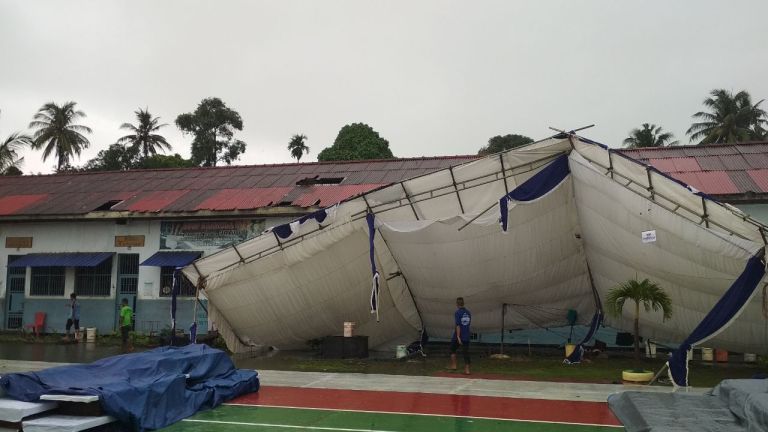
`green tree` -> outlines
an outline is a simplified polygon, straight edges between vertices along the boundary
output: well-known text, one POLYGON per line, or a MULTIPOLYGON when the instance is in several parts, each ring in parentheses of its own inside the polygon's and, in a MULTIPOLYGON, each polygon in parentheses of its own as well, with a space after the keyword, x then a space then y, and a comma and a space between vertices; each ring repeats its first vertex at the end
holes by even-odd
POLYGON ((196 165, 205 166, 216 166, 218 161, 223 161, 228 165, 239 158, 246 148, 246 143, 240 140, 234 139, 234 130, 242 131, 243 123, 239 113, 227 107, 220 98, 207 98, 202 100, 194 112, 182 114, 177 117, 175 123, 182 132, 194 135, 191 154, 191 159, 196 165))
POLYGON ((500 135, 490 138, 487 145, 479 149, 478 155, 483 156, 492 154, 518 147, 534 142, 534 140, 526 136, 514 134, 508 134, 503 136, 500 135))
POLYGON ((662 147, 676 145, 680 142, 673 140, 674 137, 672 133, 666 132, 662 133, 662 128, 653 124, 643 123, 641 129, 632 129, 628 138, 624 139, 623 143, 625 147, 632 148, 662 147))
POLYGON ((735 94, 724 89, 715 89, 703 102, 708 111, 702 111, 695 113, 692 117, 700 121, 692 124, 687 132, 692 142, 697 140, 699 145, 705 144, 732 143, 764 139, 766 138, 766 127, 768 120, 766 112, 759 107, 763 100, 753 104, 750 95, 745 91, 740 91, 735 94))
POLYGON ((309 152, 309 148, 306 144, 307 137, 302 134, 295 134, 291 139, 287 147, 291 154, 291 157, 296 159, 298 163, 303 155, 309 152))
POLYGON ((155 154, 159 151, 171 150, 171 146, 163 136, 156 133, 161 128, 168 125, 159 123, 160 118, 152 116, 145 107, 145 110, 140 109, 134 112, 138 120, 137 127, 129 123, 125 123, 120 126, 120 129, 130 130, 131 134, 122 137, 117 140, 117 144, 125 144, 140 153, 142 161, 155 154))
POLYGON ((166 155, 157 154, 141 161, 139 167, 146 169, 175 168, 187 168, 199 166, 189 159, 185 159, 178 154, 166 155))
POLYGON ((74 122, 86 117, 85 112, 75 109, 76 102, 67 102, 60 106, 53 102, 49 102, 42 106, 34 116, 32 122, 28 125, 32 129, 36 129, 33 135, 33 149, 43 149, 43 162, 51 155, 55 153, 57 160, 56 170, 60 171, 69 166, 72 159, 75 155, 79 156, 90 144, 88 140, 83 134, 92 132, 89 127, 77 124, 74 122))
POLYGON ((108 149, 99 151, 96 157, 88 161, 80 170, 85 171, 120 171, 135 168, 138 162, 138 148, 132 147, 127 147, 118 143, 110 145, 108 149))
POLYGON ((326 148, 318 154, 318 161, 355 160, 380 159, 390 159, 394 157, 389 147, 389 142, 385 139, 379 136, 379 134, 369 126, 363 123, 352 123, 341 128, 332 146, 326 148))
POLYGON ((27 135, 17 132, 10 135, 0 143, 0 175, 18 175, 22 174, 19 167, 23 162, 23 157, 19 157, 19 152, 26 146, 32 146, 32 139, 27 135))
POLYGON ((671 300, 669 297, 659 285, 647 279, 640 281, 633 279, 625 282, 609 291, 606 301, 606 306, 610 312, 615 316, 621 316, 624 305, 627 300, 631 300, 635 302, 634 315, 634 352, 636 361, 640 362, 639 335, 639 327, 640 305, 642 304, 646 312, 662 310, 664 321, 671 318, 672 314, 671 300))

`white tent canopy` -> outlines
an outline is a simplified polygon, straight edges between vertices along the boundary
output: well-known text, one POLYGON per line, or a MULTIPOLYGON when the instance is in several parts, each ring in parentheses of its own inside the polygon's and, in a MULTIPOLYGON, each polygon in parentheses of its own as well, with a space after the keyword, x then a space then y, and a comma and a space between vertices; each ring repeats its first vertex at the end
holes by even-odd
MULTIPOLYGON (((292 224, 283 239, 273 231, 199 260, 182 270, 190 280, 203 282, 211 316, 233 352, 253 343, 299 349, 312 339, 339 333, 344 321, 357 321, 360 334, 368 335, 370 347, 381 348, 417 339, 419 330, 425 327, 432 336, 450 337, 455 298, 462 295, 473 315, 473 332, 498 331, 504 303, 577 312, 581 323, 588 323, 611 288, 631 278, 648 278, 662 286, 672 299, 673 318, 663 322, 660 312, 643 313, 640 322, 642 336, 668 341, 682 341, 706 315, 743 270, 748 259, 764 246, 765 227, 731 207, 714 201, 648 167, 576 135, 564 135, 381 188, 328 209, 321 222, 311 218, 292 224), (564 154, 571 173, 548 193, 529 202, 509 203, 507 233, 499 225, 499 200, 564 154), (367 216, 375 215, 374 257, 380 280, 379 321, 369 310, 372 274, 367 216), (643 241, 641 233, 655 230, 655 241, 643 241)), ((744 352, 768 353, 763 291, 759 289, 738 317, 709 343, 719 347, 744 352)), ((564 317, 544 314, 534 323, 522 315, 508 314, 509 328, 560 325, 564 317)), ((621 317, 606 316, 607 324, 620 329, 632 329, 632 307, 621 317)))

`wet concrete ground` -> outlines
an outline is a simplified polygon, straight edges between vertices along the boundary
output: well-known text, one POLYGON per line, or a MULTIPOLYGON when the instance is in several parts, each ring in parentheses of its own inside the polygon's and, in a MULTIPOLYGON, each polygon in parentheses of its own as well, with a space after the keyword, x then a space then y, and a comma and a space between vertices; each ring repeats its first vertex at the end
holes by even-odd
POLYGON ((35 343, 2 341, 0 344, 0 359, 44 362, 67 363, 88 363, 103 358, 116 355, 121 354, 121 347, 114 345, 103 345, 96 343, 35 343))

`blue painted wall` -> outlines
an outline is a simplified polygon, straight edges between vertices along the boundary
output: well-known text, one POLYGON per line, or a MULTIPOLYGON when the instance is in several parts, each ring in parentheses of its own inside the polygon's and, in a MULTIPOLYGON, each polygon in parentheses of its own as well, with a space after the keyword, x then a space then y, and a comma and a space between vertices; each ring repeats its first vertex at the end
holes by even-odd
MULTIPOLYGON (((69 312, 68 307, 69 300, 64 298, 46 299, 26 298, 24 306, 24 324, 33 324, 36 311, 46 312, 45 333, 64 333, 69 312)), ((116 313, 114 299, 83 299, 79 301, 81 305, 80 329, 88 327, 96 327, 99 334, 110 333, 114 330, 114 326, 116 321, 115 314, 116 313)))
MULTIPOLYGON (((95 327, 98 334, 109 334, 116 331, 118 312, 114 298, 106 299, 79 299, 81 306, 80 328, 95 327)), ((34 299, 26 298, 24 308, 24 324, 34 323, 35 312, 41 311, 46 313, 45 333, 64 333, 69 311, 67 307, 69 300, 64 298, 48 299, 34 299)), ((136 305, 136 331, 140 333, 158 332, 166 327, 170 327, 170 299, 139 300, 136 305)), ((184 298, 177 301, 177 329, 184 329, 187 333, 192 320, 194 303, 192 299, 184 298)), ((207 333, 207 317, 204 309, 198 305, 198 334, 207 333)), ((2 320, 3 329, 6 323, 2 320)))

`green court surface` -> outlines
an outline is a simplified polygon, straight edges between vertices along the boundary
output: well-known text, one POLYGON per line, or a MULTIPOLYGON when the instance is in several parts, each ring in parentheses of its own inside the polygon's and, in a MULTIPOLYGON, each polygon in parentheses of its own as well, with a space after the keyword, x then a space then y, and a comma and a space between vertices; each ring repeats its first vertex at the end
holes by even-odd
POLYGON ((620 431, 624 429, 618 427, 492 419, 444 416, 342 411, 319 409, 310 409, 225 405, 209 411, 204 411, 164 429, 169 432, 198 432, 209 431, 218 432, 241 431, 285 431, 296 430, 319 431, 360 432, 429 432, 433 431, 478 432, 482 431, 517 432, 561 431, 575 432, 620 431))

